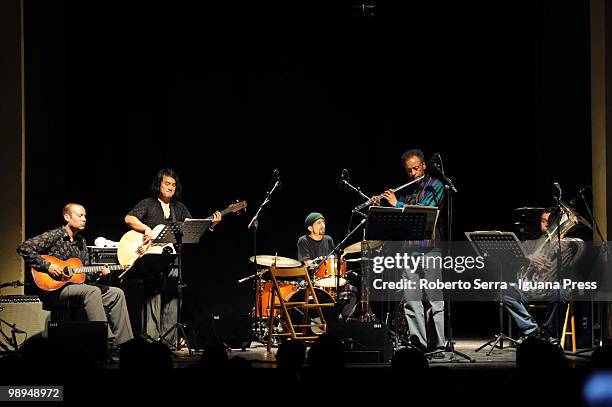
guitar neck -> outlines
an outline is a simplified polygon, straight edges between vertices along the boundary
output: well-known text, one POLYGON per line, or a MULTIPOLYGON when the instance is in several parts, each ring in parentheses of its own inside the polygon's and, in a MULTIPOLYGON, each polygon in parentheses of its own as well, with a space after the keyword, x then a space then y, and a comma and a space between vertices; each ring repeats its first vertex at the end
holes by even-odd
MULTIPOLYGON (((221 215, 224 216, 228 213, 232 211, 231 210, 230 208, 223 209, 225 210, 220 211, 221 215)), ((211 215, 204 220, 212 220, 214 216, 215 215, 211 215)))
MULTIPOLYGON (((79 267, 75 269, 73 269, 73 273, 78 274, 95 274, 101 272, 102 270, 105 266, 99 265, 101 266, 89 266, 79 267)), ((108 265, 107 267, 112 271, 116 271, 121 270, 123 269, 121 265, 108 265)))

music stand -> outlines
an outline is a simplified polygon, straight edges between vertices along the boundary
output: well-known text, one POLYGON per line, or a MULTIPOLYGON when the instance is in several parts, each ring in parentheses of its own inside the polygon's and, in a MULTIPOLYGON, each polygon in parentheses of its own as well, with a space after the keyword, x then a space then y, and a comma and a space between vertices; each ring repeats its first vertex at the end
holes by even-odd
POLYGON ((411 205, 407 205, 402 208, 383 207, 375 206, 370 207, 367 218, 366 233, 366 240, 401 241, 431 240, 434 234, 436 224, 439 212, 438 208, 434 207, 411 205))
MULTIPOLYGON (((406 205, 402 208, 384 207, 372 206, 369 210, 367 220, 365 239, 370 240, 395 241, 417 241, 432 240, 434 236, 439 210, 437 207, 433 207, 413 205, 406 205)), ((389 329, 389 331, 394 337, 396 350, 402 338, 399 337, 399 333, 389 329)), ((396 329, 399 325, 399 305, 395 313, 396 329)), ((409 341, 404 341, 407 345, 412 346, 409 341)))
MULTIPOLYGON (((498 263, 499 277, 499 282, 503 282, 503 269, 502 264, 505 262, 512 262, 517 263, 525 260, 526 253, 521 243, 513 232, 491 231, 476 231, 474 232, 465 232, 466 236, 479 256, 496 261, 498 263)), ((499 299, 498 303, 499 311, 499 333, 487 342, 475 350, 476 353, 485 347, 491 345, 491 348, 487 354, 488 357, 496 347, 502 350, 504 349, 504 339, 516 346, 518 342, 503 333, 503 296, 500 285, 499 299)))
POLYGON ((177 351, 181 349, 179 332, 182 335, 188 348, 189 354, 192 355, 192 349, 185 331, 186 327, 181 321, 182 291, 183 287, 182 274, 182 245, 198 243, 201 237, 210 226, 213 221, 210 219, 188 219, 183 222, 171 222, 162 229, 153 243, 170 243, 174 244, 177 254, 178 281, 177 322, 160 337, 161 342, 174 330, 178 330, 175 347, 177 351))

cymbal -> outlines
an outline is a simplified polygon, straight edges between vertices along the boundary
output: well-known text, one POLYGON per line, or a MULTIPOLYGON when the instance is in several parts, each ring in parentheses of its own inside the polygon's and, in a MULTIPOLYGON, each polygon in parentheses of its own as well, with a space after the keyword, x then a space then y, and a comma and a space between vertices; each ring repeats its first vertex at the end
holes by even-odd
MULTIPOLYGON (((344 255, 354 253, 360 253, 362 250, 362 243, 363 242, 359 241, 345 248, 343 253, 344 255)), ((382 245, 382 241, 377 240, 373 240, 371 241, 367 241, 369 247, 372 249, 376 248, 382 245)))
MULTIPOLYGON (((302 265, 299 261, 289 258, 279 256, 269 255, 257 255, 257 264, 265 266, 270 267, 274 265, 280 268, 288 268, 299 267, 302 265)), ((252 256, 248 259, 252 262, 255 262, 255 256, 252 256)))

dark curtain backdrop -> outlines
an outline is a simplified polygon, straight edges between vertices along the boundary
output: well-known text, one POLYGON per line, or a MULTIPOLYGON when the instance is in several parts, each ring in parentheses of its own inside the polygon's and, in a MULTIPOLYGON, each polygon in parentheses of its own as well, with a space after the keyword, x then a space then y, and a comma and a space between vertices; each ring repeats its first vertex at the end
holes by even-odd
MULTIPOLYGON (((271 3, 267 2, 150 2, 26 0, 27 236, 61 224, 61 206, 68 201, 83 202, 90 218, 86 235, 91 243, 99 235, 117 241, 126 230, 122 217, 146 192, 157 169, 170 166, 178 171, 185 189, 184 200, 195 217, 203 217, 239 198, 250 202, 247 215, 228 218, 186 254, 186 319, 197 321, 208 312, 248 313, 252 303, 251 285, 237 285, 236 280, 252 272, 253 241, 246 225, 265 196, 273 169, 280 168, 282 187, 261 215, 258 237, 258 253, 295 257, 297 237, 304 233, 303 218, 311 211, 321 211, 328 217, 328 232, 339 242, 347 229, 351 208, 362 201, 353 192, 338 189, 341 168, 350 169, 350 181, 371 195, 407 181, 398 157, 408 148, 422 148, 428 156, 438 151, 460 192, 455 197, 454 239, 463 240, 465 230, 511 229, 513 207, 552 205, 552 181, 559 181, 568 200, 580 186, 591 182, 587 1, 526 1, 439 3, 378 2, 375 18, 360 18, 348 2, 331 5, 327 1, 271 3)), ((483 317, 476 325, 495 325, 495 308, 457 304, 453 317, 460 333, 477 308, 483 317)))

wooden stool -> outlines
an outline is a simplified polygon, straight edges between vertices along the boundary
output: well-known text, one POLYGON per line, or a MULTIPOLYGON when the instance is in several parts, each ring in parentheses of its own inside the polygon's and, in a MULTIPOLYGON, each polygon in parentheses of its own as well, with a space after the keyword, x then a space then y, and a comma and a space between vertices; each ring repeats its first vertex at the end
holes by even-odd
POLYGON ((566 335, 571 335, 572 345, 572 352, 575 353, 576 351, 576 339, 575 322, 575 318, 572 301, 570 301, 567 305, 560 344, 562 349, 565 349, 565 343, 566 335), (571 325, 571 329, 569 332, 567 329, 568 323, 568 319, 571 325))

